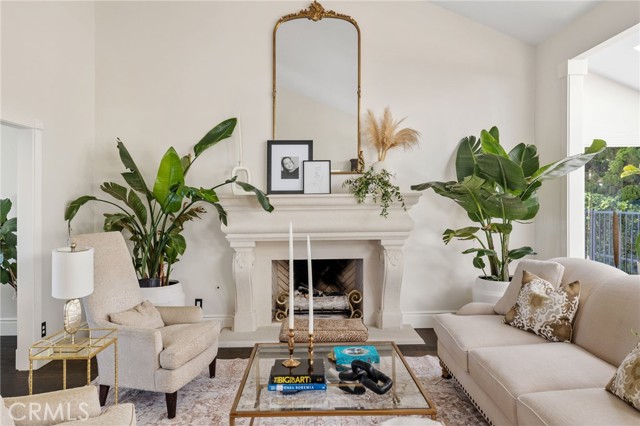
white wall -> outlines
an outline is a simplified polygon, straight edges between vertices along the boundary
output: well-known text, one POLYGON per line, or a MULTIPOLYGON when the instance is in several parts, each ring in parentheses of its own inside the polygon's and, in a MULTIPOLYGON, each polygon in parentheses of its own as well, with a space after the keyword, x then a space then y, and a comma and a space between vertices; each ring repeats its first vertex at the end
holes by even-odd
MULTIPOLYGON (((536 144, 544 164, 567 156, 567 91, 566 78, 559 78, 559 70, 571 59, 640 22, 640 9, 637 2, 607 1, 600 4, 536 47, 536 83, 535 116, 536 144)), ((566 178, 545 183, 539 193, 541 207, 536 223, 536 247, 541 258, 567 255, 567 223, 566 178)))
MULTIPOLYGON (((51 265, 50 254, 52 249, 66 244, 66 224, 63 217, 65 205, 76 195, 88 193, 94 189, 92 182, 94 126, 94 4, 89 2, 2 2, 2 62, 1 75, 2 87, 1 110, 5 113, 42 120, 44 124, 42 151, 43 174, 42 191, 42 249, 41 257, 42 271, 42 313, 36 313, 39 336, 39 321, 47 321, 49 332, 62 328, 62 301, 51 298, 50 271, 51 265)), ((75 225, 80 229, 83 221, 79 220, 75 225)))
MULTIPOLYGON (((189 2, 102 2, 96 4, 96 149, 95 186, 105 179, 117 179, 121 169, 115 147, 115 137, 120 137, 143 169, 151 185, 160 156, 171 143, 182 155, 215 123, 232 116, 242 116, 245 160, 258 186, 265 188, 266 141, 271 136, 271 37, 274 24, 283 15, 307 7, 309 2, 189 2)), ((523 141, 534 143, 534 48, 426 2, 323 2, 325 7, 355 17, 362 31, 362 110, 370 108, 379 113, 388 105, 397 118, 408 116, 405 124, 424 134, 421 148, 413 153, 391 152, 388 159, 398 174, 398 183, 407 191, 410 185, 430 180, 454 179, 453 154, 460 138, 497 124, 508 147, 523 141)), ((426 192, 412 212, 417 226, 406 247, 407 254, 402 297, 406 320, 418 325, 425 324, 427 313, 458 308, 470 299, 471 283, 476 273, 470 258, 459 253, 469 247, 461 243, 443 246, 440 235, 445 228, 467 225, 466 215, 448 201, 426 192)), ((189 244, 187 255, 176 265, 174 275, 186 284, 187 301, 203 297, 205 316, 230 317, 233 312, 232 251, 220 230, 216 215, 210 214, 203 220, 189 225, 186 234, 189 244)), ((192 185, 206 185, 227 178, 233 166, 234 147, 226 140, 199 159, 188 177, 192 185)), ((513 244, 531 244, 534 233, 532 224, 515 230, 513 244)))
POLYGON ((607 140, 608 146, 640 146, 640 93, 636 90, 594 73, 588 73, 584 79, 584 137, 585 145, 589 145, 592 140, 596 138, 607 140))

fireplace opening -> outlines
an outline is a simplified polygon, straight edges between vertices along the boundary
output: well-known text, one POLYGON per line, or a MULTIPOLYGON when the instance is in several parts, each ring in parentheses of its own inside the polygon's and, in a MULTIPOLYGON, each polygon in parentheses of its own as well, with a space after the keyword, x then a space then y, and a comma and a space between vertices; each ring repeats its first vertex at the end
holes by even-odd
MULTIPOLYGON (((339 316, 350 318, 361 318, 363 314, 362 278, 363 272, 363 259, 358 259, 312 259, 314 302, 314 314, 322 317, 339 316)), ((289 301, 289 260, 273 260, 273 299, 272 303, 273 319, 280 322, 288 316, 289 301)), ((294 260, 294 314, 299 315, 308 314, 308 301, 309 293, 307 260, 294 260)))

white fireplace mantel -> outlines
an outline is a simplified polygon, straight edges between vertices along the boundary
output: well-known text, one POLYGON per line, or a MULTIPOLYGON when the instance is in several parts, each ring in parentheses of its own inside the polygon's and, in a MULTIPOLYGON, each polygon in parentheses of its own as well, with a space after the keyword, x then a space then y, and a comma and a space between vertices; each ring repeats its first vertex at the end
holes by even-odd
MULTIPOLYGON (((254 197, 244 196, 223 196, 221 202, 229 214, 228 226, 221 227, 234 251, 233 270, 236 292, 236 300, 233 331, 254 331, 257 327, 271 324, 270 303, 272 299, 271 260, 288 259, 289 222, 293 224, 295 244, 294 258, 306 259, 306 235, 310 236, 312 243, 312 257, 317 258, 349 258, 362 257, 365 261, 364 279, 365 311, 364 322, 382 328, 402 327, 402 313, 400 307, 400 296, 403 268, 403 246, 415 223, 408 212, 402 209, 398 202, 390 206, 387 218, 380 216, 381 207, 370 200, 360 205, 351 194, 328 194, 324 195, 269 195, 270 200, 275 209, 270 213, 264 212, 254 197)), ((403 193, 407 211, 418 202, 421 193, 403 193)))

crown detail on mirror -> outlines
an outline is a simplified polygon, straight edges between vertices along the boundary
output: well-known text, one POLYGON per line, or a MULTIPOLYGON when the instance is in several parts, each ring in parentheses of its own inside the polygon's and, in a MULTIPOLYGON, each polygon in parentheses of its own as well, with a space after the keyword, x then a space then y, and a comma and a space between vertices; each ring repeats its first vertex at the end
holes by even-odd
POLYGON ((327 11, 321 4, 314 0, 307 9, 303 9, 296 13, 289 14, 284 16, 280 18, 279 23, 287 21, 293 19, 306 18, 316 22, 324 18, 335 18, 342 19, 356 23, 350 16, 338 13, 332 10, 327 11))

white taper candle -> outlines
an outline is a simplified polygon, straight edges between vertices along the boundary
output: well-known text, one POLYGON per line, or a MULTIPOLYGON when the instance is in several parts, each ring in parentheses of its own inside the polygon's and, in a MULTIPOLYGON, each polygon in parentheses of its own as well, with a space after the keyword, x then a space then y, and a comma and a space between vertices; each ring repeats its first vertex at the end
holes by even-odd
POLYGON ((309 311, 309 334, 313 334, 314 330, 313 323, 313 286, 312 261, 310 243, 310 238, 307 234, 307 245, 308 267, 308 277, 309 311))
POLYGON ((294 329, 294 270, 293 247, 293 239, 292 222, 290 222, 289 227, 289 329, 294 329))

